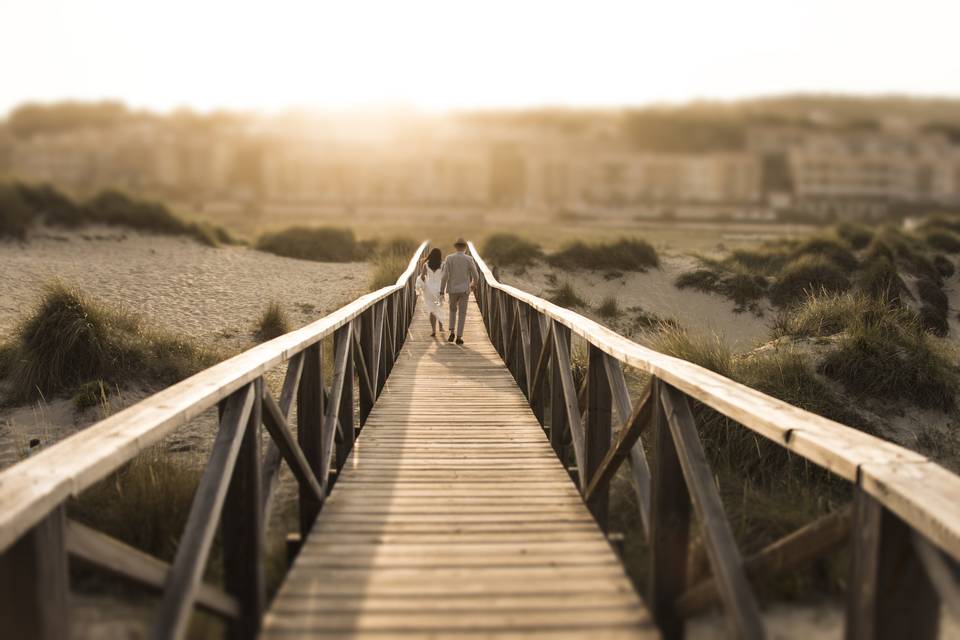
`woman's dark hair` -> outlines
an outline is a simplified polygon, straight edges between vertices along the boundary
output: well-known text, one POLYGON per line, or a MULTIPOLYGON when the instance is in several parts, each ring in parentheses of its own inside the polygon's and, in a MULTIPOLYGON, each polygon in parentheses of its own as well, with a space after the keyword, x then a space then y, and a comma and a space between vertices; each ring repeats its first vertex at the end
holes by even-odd
POLYGON ((433 248, 429 254, 427 259, 427 263, 429 267, 432 271, 435 271, 441 267, 442 259, 441 252, 439 248, 433 248))

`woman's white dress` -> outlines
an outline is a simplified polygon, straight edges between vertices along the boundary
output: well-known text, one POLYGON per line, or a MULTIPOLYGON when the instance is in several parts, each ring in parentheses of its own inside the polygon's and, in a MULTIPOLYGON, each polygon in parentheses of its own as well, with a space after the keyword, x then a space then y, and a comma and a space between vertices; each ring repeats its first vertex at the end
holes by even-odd
POLYGON ((425 280, 418 279, 418 285, 421 287, 423 299, 423 305, 427 312, 433 315, 439 320, 441 319, 441 311, 440 290, 443 265, 436 270, 431 270, 429 266, 425 264, 423 268, 425 272, 425 280))

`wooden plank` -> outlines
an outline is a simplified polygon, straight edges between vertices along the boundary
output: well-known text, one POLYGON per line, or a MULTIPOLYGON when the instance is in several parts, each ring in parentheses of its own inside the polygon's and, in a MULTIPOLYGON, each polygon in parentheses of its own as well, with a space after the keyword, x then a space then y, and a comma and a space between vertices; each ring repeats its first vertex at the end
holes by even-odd
MULTIPOLYGON (((591 346, 588 351, 589 364, 588 371, 587 417, 584 442, 584 472, 582 477, 588 480, 595 478, 599 469, 611 448, 612 423, 611 414, 612 397, 610 385, 603 362, 605 354, 591 346)), ((609 500, 609 482, 602 482, 594 487, 593 492, 588 496, 584 491, 584 500, 603 531, 607 531, 607 523, 609 500)), ((588 488, 587 483, 583 482, 581 486, 588 488)))
POLYGON ((528 383, 531 374, 530 370, 531 366, 531 340, 529 330, 528 310, 526 306, 522 306, 517 302, 516 309, 516 314, 518 319, 519 337, 519 347, 517 353, 517 361, 516 365, 517 371, 518 384, 520 388, 525 394, 529 394, 528 383))
MULTIPOLYGON (((5 549, 70 495, 76 495, 113 472, 141 452, 158 443, 165 437, 276 366, 324 338, 368 308, 403 287, 401 283, 365 295, 319 320, 243 352, 161 391, 36 454, 0 473, 0 550, 5 549)), ((411 277, 416 267, 418 255, 414 255, 400 280, 404 282, 411 277)))
POLYGON ((659 395, 685 480, 700 526, 709 561, 727 614, 731 635, 744 638, 761 638, 765 636, 760 610, 744 572, 742 558, 725 514, 720 496, 700 441, 694 418, 684 395, 668 385, 660 385, 659 395))
POLYGON ((854 503, 851 570, 849 584, 845 635, 848 640, 902 638, 932 639, 938 637, 940 604, 936 591, 915 551, 909 526, 859 487, 855 492, 854 503))
MULTIPOLYGON (((350 325, 346 325, 344 332, 336 334, 334 368, 329 395, 329 400, 323 420, 321 434, 321 448, 320 469, 317 477, 326 491, 328 487, 336 434, 342 427, 340 420, 340 412, 344 404, 343 396, 346 388, 346 377, 348 366, 351 331, 350 325)), ((352 397, 349 404, 352 410, 352 397)))
POLYGON ((660 400, 661 381, 653 378, 651 394, 655 404, 652 412, 653 462, 651 489, 651 510, 649 539, 650 553, 649 583, 646 600, 663 635, 669 639, 684 638, 684 622, 676 607, 676 600, 685 591, 686 583, 690 514, 690 503, 680 462, 672 440, 660 400))
POLYGON ((352 324, 338 330, 345 334, 344 340, 347 344, 347 351, 344 365, 343 382, 344 386, 340 396, 340 408, 338 414, 338 427, 335 437, 335 448, 336 468, 338 472, 342 469, 353 447, 355 438, 354 417, 354 366, 356 345, 353 339, 353 326, 352 324))
POLYGON ((250 384, 227 399, 210 458, 202 476, 192 504, 184 532, 180 539, 154 623, 153 638, 183 638, 194 603, 225 499, 233 470, 253 408, 255 396, 254 384, 250 384))
POLYGON ((68 563, 65 539, 65 514, 62 506, 55 509, 0 555, 0 618, 3 622, 3 636, 16 640, 57 640, 70 636, 69 582, 68 563))
POLYGON ((372 378, 367 366, 364 342, 361 338, 361 333, 356 325, 362 323, 356 322, 353 331, 354 339, 354 366, 357 372, 359 384, 359 406, 360 410, 359 423, 361 427, 365 424, 368 415, 373 405, 375 397, 375 392, 372 378))
MULTIPOLYGON (((754 585, 766 579, 800 567, 842 545, 849 536, 852 517, 852 507, 843 507, 770 544, 746 559, 743 564, 745 573, 754 585)), ((719 593, 715 580, 710 578, 688 589, 678 600, 677 607, 682 617, 689 617, 719 600, 719 593)))
POLYGON ((546 426, 545 415, 545 408, 548 401, 547 394, 544 390, 544 380, 549 374, 548 364, 552 341, 552 326, 544 333, 536 311, 531 316, 531 355, 533 359, 528 395, 534 415, 542 426, 546 426))
MULTIPOLYGON (((170 569, 169 564, 122 542, 75 521, 68 521, 66 527, 66 543, 68 552, 72 558, 119 577, 161 593, 170 569)), ((202 581, 197 590, 196 607, 228 619, 240 616, 240 606, 237 600, 220 589, 202 581)))

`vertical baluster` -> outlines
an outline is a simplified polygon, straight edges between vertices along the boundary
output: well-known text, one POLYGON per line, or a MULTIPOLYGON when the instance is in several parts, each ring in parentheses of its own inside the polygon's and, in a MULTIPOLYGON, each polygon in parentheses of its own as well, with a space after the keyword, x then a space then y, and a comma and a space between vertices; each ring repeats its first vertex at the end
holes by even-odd
MULTIPOLYGON (((304 350, 304 361, 300 384, 298 388, 297 403, 298 442, 315 476, 322 482, 322 424, 325 411, 323 395, 322 362, 322 342, 318 342, 304 350)), ((321 508, 321 504, 312 493, 301 488, 299 492, 301 538, 305 539, 321 508)))
MULTIPOLYGON (((350 331, 350 325, 346 324, 335 331, 335 344, 346 340, 346 357, 343 389, 339 399, 339 427, 335 439, 335 470, 339 473, 346 461, 353 446, 355 434, 354 425, 354 372, 353 351, 354 345, 350 331)), ((335 401, 331 397, 331 402, 335 401)))
POLYGON ((910 527, 871 496, 858 487, 855 490, 853 523, 851 534, 851 569, 847 607, 846 636, 847 640, 888 639, 907 638, 923 640, 938 638, 940 606, 939 597, 916 553, 910 527))
MULTIPOLYGON (((610 448, 612 431, 611 424, 612 395, 605 365, 605 353, 590 343, 589 350, 587 397, 587 410, 585 436, 585 478, 592 479, 610 448)), ((606 533, 609 497, 609 483, 603 483, 587 502, 588 507, 602 529, 606 533)))
POLYGON ((652 400, 654 404, 651 427, 652 433, 653 466, 650 535, 650 572, 647 602, 665 638, 669 639, 682 638, 684 634, 684 622, 677 612, 675 603, 686 587, 687 560, 691 504, 682 470, 660 399, 661 381, 653 378, 651 388, 652 400))
MULTIPOLYGON (((554 351, 551 356, 551 368, 550 391, 551 396, 550 425, 550 441, 560 460, 566 462, 566 453, 564 443, 565 436, 568 428, 568 420, 565 408, 565 401, 561 382, 559 364, 557 355, 554 351)), ((570 353, 570 330, 554 320, 553 329, 557 336, 559 343, 570 353)))
POLYGON ((263 378, 254 381, 255 391, 254 404, 243 436, 224 505, 221 523, 223 550, 224 586, 227 592, 236 597, 240 605, 240 617, 228 624, 228 637, 237 640, 253 639, 257 635, 266 600, 263 562, 265 547, 261 493, 261 465, 260 450, 262 415, 263 378))
MULTIPOLYGON (((529 351, 530 355, 529 368, 531 372, 536 367, 543 343, 543 334, 541 330, 540 313, 531 307, 528 317, 530 337, 530 347, 529 351)), ((533 385, 532 374, 530 379, 528 379, 528 398, 533 412, 542 427, 544 424, 544 416, 545 394, 546 384, 541 384, 538 393, 532 394, 529 385, 533 385)))
MULTIPOLYGON (((359 323, 361 351, 368 373, 370 385, 375 392, 377 384, 377 372, 375 366, 373 334, 374 330, 374 307, 371 307, 361 314, 359 323)), ((375 398, 371 396, 371 389, 361 383, 360 388, 359 418, 361 427, 365 424, 375 402, 375 398)))
POLYGON ((14 639, 57 640, 70 637, 68 561, 65 544, 65 509, 61 504, 0 555, 0 620, 4 621, 0 635, 14 639))

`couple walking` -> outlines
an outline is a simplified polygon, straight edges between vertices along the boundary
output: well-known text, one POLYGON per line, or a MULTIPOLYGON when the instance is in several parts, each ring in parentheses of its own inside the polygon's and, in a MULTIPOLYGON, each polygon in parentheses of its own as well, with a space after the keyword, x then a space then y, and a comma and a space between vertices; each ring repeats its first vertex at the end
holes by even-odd
POLYGON ((454 244, 456 251, 442 260, 440 248, 433 248, 426 259, 421 264, 418 281, 418 288, 422 289, 425 306, 429 312, 432 332, 430 336, 436 336, 436 325, 439 324, 440 333, 444 330, 440 315, 445 294, 449 292, 449 336, 447 340, 463 346, 463 334, 469 294, 476 284, 479 278, 476 265, 472 257, 466 254, 467 244, 463 238, 458 238, 454 244))

